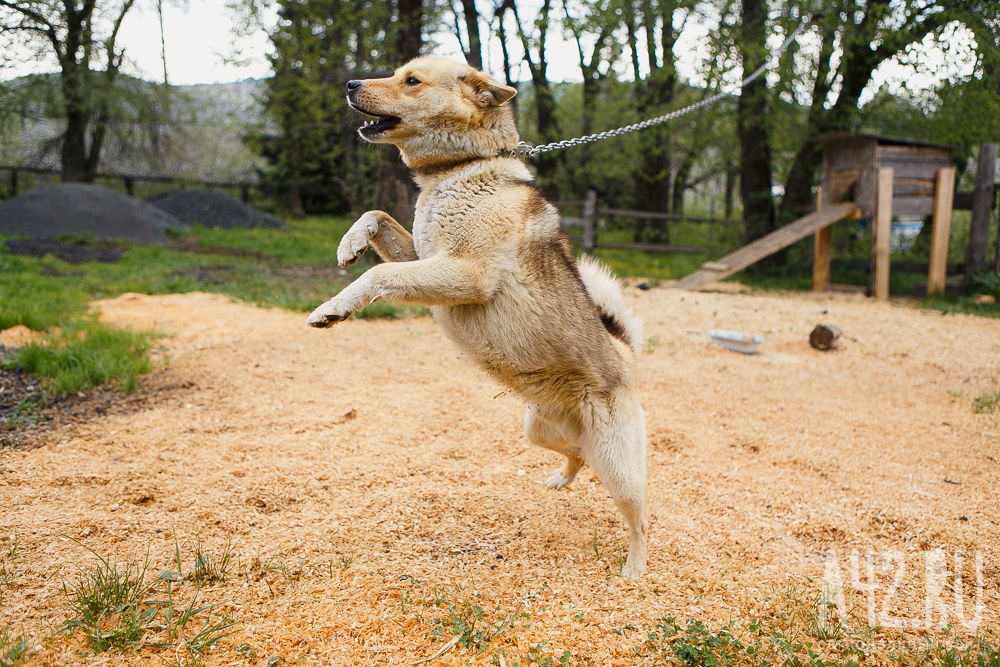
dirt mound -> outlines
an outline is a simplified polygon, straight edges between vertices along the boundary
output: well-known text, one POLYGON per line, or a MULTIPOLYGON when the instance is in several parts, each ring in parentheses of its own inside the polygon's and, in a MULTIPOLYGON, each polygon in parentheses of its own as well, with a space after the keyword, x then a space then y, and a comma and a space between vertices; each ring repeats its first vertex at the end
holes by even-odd
POLYGON ((187 225, 160 209, 112 190, 100 186, 72 183, 39 186, 0 204, 0 234, 27 235, 36 238, 52 238, 66 234, 83 234, 89 232, 102 239, 119 238, 138 243, 165 243, 167 229, 185 229, 187 225))
POLYGON ((232 228, 237 227, 281 227, 285 223, 222 193, 191 190, 176 190, 148 198, 147 201, 187 224, 200 224, 210 227, 232 228))

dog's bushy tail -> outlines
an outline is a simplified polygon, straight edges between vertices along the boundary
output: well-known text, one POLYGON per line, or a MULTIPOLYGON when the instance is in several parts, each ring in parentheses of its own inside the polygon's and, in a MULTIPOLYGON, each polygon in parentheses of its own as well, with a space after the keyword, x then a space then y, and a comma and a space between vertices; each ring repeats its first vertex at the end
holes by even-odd
POLYGON ((607 266, 595 259, 585 256, 579 260, 578 266, 582 280, 597 308, 603 324, 610 334, 627 344, 637 358, 644 340, 643 333, 643 322, 625 302, 619 282, 607 266))

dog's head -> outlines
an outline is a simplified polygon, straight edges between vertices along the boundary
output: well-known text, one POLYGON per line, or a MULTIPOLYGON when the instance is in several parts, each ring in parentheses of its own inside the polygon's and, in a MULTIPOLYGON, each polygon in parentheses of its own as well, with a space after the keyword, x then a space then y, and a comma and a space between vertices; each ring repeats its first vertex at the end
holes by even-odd
POLYGON ((491 157, 517 146, 518 136, 513 113, 507 102, 517 93, 515 89, 497 83, 487 74, 469 66, 440 58, 422 57, 409 62, 387 78, 348 82, 348 102, 355 110, 378 119, 358 129, 361 137, 371 142, 394 144, 400 148, 404 161, 413 168, 417 168, 481 157, 491 157))

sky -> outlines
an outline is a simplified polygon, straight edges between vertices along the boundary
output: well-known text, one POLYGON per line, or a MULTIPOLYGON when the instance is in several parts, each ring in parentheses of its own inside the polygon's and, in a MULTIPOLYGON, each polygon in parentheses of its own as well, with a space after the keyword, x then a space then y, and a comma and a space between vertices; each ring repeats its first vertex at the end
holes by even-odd
MULTIPOLYGON (((233 31, 235 16, 224 0, 167 0, 164 4, 164 28, 168 76, 171 84, 182 85, 230 82, 250 78, 268 77, 270 70, 266 57, 270 45, 263 30, 234 42, 233 31), (241 65, 233 62, 237 48, 243 61, 241 65)), ((894 59, 880 66, 862 100, 869 99, 883 84, 896 91, 905 86, 914 89, 934 88, 942 79, 970 75, 974 66, 973 39, 967 30, 959 27, 947 37, 948 52, 928 43, 907 57, 894 59)), ((155 0, 139 0, 123 22, 120 37, 128 62, 128 72, 156 82, 163 79, 160 33, 155 0)), ((698 83, 703 50, 699 47, 712 27, 707 20, 689 22, 678 46, 680 75, 698 83)), ((551 37, 548 51, 550 61, 549 76, 552 81, 581 81, 575 43, 567 42, 558 34, 551 37)), ((437 55, 463 59, 454 32, 445 31, 434 36, 437 55)), ((487 51, 485 65, 498 79, 502 77, 502 62, 499 42, 494 36, 487 51)), ((54 70, 53 62, 27 62, 3 72, 4 78, 33 72, 54 70)), ((514 43, 511 54, 515 61, 520 59, 520 46, 514 43)), ((519 80, 528 80, 527 68, 520 65, 519 80)), ((264 18, 273 24, 276 17, 272 12, 264 18)), ((530 7, 532 0, 525 0, 523 7, 530 7)), ((782 40, 777 36, 774 47, 782 40)), ((487 33, 484 25, 480 32, 487 33)))

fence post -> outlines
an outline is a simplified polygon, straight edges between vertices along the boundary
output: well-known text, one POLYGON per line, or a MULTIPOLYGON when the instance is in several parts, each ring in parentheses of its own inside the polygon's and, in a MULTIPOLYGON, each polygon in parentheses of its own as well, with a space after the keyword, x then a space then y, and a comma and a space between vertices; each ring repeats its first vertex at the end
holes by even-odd
POLYGON ((894 179, 894 169, 890 167, 883 167, 877 170, 876 200, 872 223, 873 238, 871 284, 871 293, 876 299, 885 301, 889 300, 890 248, 894 179))
POLYGON ((18 195, 18 169, 11 169, 11 197, 18 195))
POLYGON ((123 176, 123 181, 127 194, 131 197, 135 197, 135 187, 134 178, 130 176, 123 176))
POLYGON ((244 204, 248 204, 250 196, 250 189, 249 185, 245 183, 241 183, 240 186, 241 199, 244 204))
POLYGON ((948 250, 956 170, 953 166, 938 169, 935 188, 933 222, 927 288, 927 294, 944 293, 947 268, 948 250))
POLYGON ((998 150, 998 143, 982 143, 980 147, 973 197, 969 240, 965 260, 965 285, 968 289, 972 275, 985 264, 988 241, 990 217, 994 193, 995 167, 998 150))
POLYGON ((595 247, 595 231, 597 200, 597 195, 596 191, 588 190, 586 196, 583 209, 583 250, 586 255, 592 255, 595 247))
MULTIPOLYGON (((814 246, 813 291, 821 292, 826 290, 830 284, 832 232, 832 224, 817 231, 815 235, 814 246)), ((822 211, 823 195, 823 187, 819 186, 816 197, 816 212, 822 211)))

